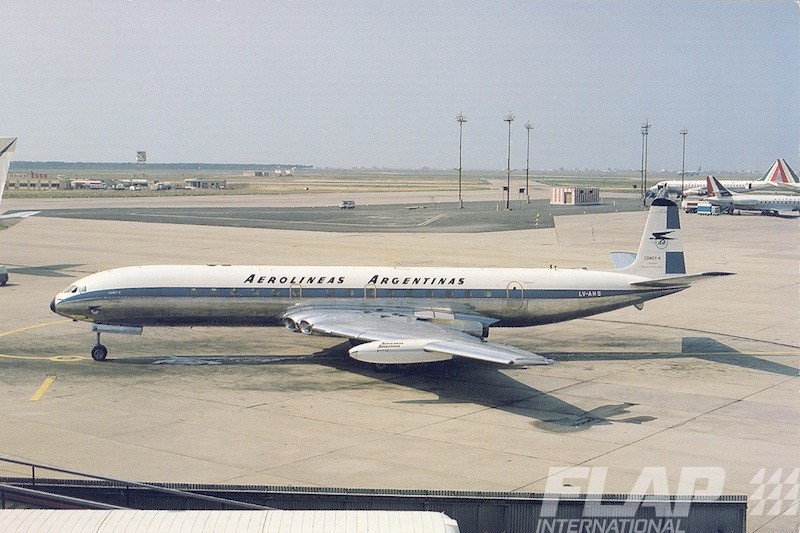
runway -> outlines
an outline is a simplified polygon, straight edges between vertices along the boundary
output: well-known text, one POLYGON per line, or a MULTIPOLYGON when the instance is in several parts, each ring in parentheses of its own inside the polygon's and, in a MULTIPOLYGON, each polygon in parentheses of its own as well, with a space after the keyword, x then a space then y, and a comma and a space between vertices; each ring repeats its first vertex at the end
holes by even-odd
MULTIPOLYGON (((114 477, 150 481, 502 491, 543 491, 550 467, 608 467, 605 492, 630 492, 645 466, 666 467, 670 491, 676 491, 682 466, 720 467, 725 471, 724 493, 753 495, 757 473, 798 468, 800 425, 800 338, 800 228, 796 219, 749 216, 682 216, 688 271, 727 270, 738 275, 701 283, 679 294, 647 303, 642 311, 631 308, 572 322, 532 328, 492 330, 490 338, 552 357, 558 364, 510 370, 463 361, 382 374, 348 357, 341 339, 300 335, 278 327, 230 329, 145 329, 143 336, 103 336, 112 353, 104 364, 88 358, 94 340, 88 325, 60 319, 47 308, 51 297, 75 278, 103 269, 134 264, 193 263, 506 266, 611 268, 608 251, 636 250, 647 213, 640 211, 555 216, 555 227, 482 231, 484 217, 457 234, 438 225, 457 218, 446 216, 427 224, 425 232, 407 229, 412 219, 387 222, 378 233, 354 228, 333 232, 170 223, 163 215, 154 222, 35 216, 0 231, 0 257, 13 279, 0 290, 0 406, 0 425, 15 430, 0 432, 1 454, 114 477)), ((748 530, 785 531, 797 516, 748 516, 748 530)), ((0 466, 2 475, 19 475, 12 467, 0 466)), ((422 219, 439 213, 427 207, 422 219)))

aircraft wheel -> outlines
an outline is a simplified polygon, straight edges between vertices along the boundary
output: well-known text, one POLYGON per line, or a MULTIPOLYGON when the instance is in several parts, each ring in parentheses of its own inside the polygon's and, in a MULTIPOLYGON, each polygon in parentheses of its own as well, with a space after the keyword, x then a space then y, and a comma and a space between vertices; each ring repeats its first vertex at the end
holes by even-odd
POLYGON ((97 344, 99 345, 94 346, 91 352, 92 359, 96 361, 102 361, 106 358, 108 351, 106 347, 101 344, 97 344))

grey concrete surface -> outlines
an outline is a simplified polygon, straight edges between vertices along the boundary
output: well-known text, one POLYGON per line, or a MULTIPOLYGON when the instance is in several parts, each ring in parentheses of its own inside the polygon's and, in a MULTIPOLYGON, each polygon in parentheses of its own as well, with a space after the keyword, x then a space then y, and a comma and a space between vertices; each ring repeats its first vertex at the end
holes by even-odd
MULTIPOLYGON (((378 264, 611 268, 608 251, 636 250, 646 216, 644 211, 556 217, 556 228, 469 234, 435 233, 337 233, 32 217, 0 231, 0 262, 9 266, 12 282, 0 290, 0 454, 115 477, 157 481, 445 489, 542 491, 551 467, 584 466, 608 467, 605 492, 629 492, 646 466, 666 467, 671 492, 676 492, 681 467, 707 466, 725 469, 724 492, 752 495, 758 485, 751 482, 760 470, 789 472, 800 465, 800 356, 800 229, 797 218, 683 215, 688 270, 732 270, 737 276, 706 281, 681 293, 646 304, 642 311, 630 308, 587 319, 531 328, 492 330, 491 338, 553 357, 558 365, 509 370, 464 361, 383 374, 348 358, 342 340, 293 334, 279 327, 256 329, 145 329, 143 336, 103 336, 111 352, 106 363, 95 363, 87 355, 94 339, 88 324, 69 322, 49 312, 49 299, 78 276, 112 267, 147 263, 378 264), (30 400, 48 375, 57 378, 37 402, 30 400)), ((748 530, 785 531, 797 526, 797 516, 762 516, 748 516, 748 530)), ((27 473, 0 462, 0 476, 27 473)))
POLYGON ((137 206, 125 207, 49 209, 40 211, 38 216, 56 218, 77 218, 87 220, 113 220, 129 222, 168 223, 172 224, 280 229, 301 231, 392 233, 396 232, 433 233, 467 233, 547 228, 554 226, 554 217, 570 214, 591 214, 643 210, 641 201, 633 198, 611 199, 595 205, 578 206, 570 205, 551 205, 548 200, 533 200, 529 203, 515 202, 512 209, 506 210, 495 202, 472 202, 459 209, 448 203, 396 204, 360 205, 353 209, 341 209, 337 206, 288 207, 259 206, 255 207, 143 207, 137 206))

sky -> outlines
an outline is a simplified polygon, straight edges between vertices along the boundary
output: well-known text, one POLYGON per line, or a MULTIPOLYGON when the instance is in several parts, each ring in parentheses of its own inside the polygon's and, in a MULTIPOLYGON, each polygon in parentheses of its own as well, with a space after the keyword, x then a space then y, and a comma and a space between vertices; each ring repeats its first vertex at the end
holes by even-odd
POLYGON ((463 113, 463 169, 506 169, 509 126, 503 118, 511 111, 512 168, 526 168, 527 122, 531 122, 530 165, 532 169, 639 169, 641 162, 641 124, 649 120, 648 168, 681 169, 681 129, 686 127, 686 169, 766 170, 778 156, 800 169, 800 9, 797 2, 447 1, 284 2, 219 0, 183 0, 1 1, 0 81, 3 97, 0 134, 19 137, 15 160, 133 162, 137 150, 147 150, 148 162, 176 162, 309 164, 317 167, 458 168, 459 112, 463 113))

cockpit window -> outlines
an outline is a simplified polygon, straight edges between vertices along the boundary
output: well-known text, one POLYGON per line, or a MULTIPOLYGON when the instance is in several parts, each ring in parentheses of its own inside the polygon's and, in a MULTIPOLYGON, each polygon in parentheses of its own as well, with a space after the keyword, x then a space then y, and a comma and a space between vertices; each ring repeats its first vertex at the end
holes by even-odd
POLYGON ((78 293, 82 294, 86 292, 87 290, 87 286, 70 285, 68 288, 63 291, 63 293, 74 294, 78 293))

